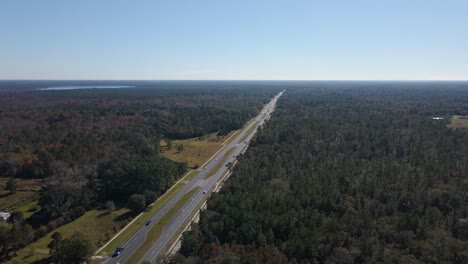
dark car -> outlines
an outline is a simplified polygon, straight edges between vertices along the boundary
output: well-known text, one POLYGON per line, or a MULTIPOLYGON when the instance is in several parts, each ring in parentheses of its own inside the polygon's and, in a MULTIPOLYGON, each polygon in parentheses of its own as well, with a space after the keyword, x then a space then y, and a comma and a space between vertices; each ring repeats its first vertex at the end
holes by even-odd
POLYGON ((152 220, 151 219, 147 221, 145 225, 148 226, 150 223, 151 225, 152 220))
POLYGON ((116 249, 112 255, 112 257, 116 257, 120 255, 123 250, 123 248, 121 247, 120 247, 116 248, 116 249))

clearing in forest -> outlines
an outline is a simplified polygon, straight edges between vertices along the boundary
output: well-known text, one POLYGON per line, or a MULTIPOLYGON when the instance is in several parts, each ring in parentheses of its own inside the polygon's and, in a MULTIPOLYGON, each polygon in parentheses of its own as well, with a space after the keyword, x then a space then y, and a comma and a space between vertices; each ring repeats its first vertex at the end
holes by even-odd
POLYGON ((468 116, 463 116, 456 115, 452 116, 450 124, 447 126, 450 128, 456 129, 457 128, 468 129, 468 116))
POLYGON ((181 140, 174 140, 170 141, 170 149, 168 146, 168 140, 161 140, 160 146, 162 147, 162 156, 178 162, 187 162, 189 168, 195 169, 201 166, 206 162, 217 152, 223 147, 223 142, 237 131, 232 131, 227 135, 223 136, 219 136, 215 133, 207 135, 200 137, 181 140))

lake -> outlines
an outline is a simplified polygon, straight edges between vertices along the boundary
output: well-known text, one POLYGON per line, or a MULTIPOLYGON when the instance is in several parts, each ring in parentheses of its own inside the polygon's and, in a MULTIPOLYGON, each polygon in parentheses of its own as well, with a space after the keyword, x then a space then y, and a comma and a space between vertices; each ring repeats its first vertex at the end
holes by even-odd
POLYGON ((48 90, 68 90, 87 89, 107 89, 126 88, 131 88, 136 86, 117 85, 96 85, 94 86, 59 86, 55 87, 39 88, 37 90, 47 91, 48 90))

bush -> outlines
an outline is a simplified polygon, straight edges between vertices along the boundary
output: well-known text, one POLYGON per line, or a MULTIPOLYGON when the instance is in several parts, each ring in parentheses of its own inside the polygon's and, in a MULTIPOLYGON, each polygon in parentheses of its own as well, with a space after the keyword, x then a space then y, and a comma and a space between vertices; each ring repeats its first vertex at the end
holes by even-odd
POLYGON ((146 202, 146 206, 147 206, 152 203, 156 200, 158 196, 157 197, 157 193, 149 190, 146 190, 144 193, 145 198, 146 202))
POLYGON ((143 212, 146 207, 146 200, 144 195, 140 194, 134 194, 130 196, 128 200, 128 208, 137 213, 143 212))
POLYGON ((35 231, 35 240, 39 240, 38 239, 43 237, 47 234, 48 230, 46 226, 40 226, 40 228, 36 230, 35 231))
POLYGON ((110 213, 115 210, 115 205, 113 201, 107 201, 105 205, 107 212, 110 213))
POLYGON ((86 209, 82 206, 77 206, 72 209, 71 218, 72 220, 76 219, 80 217, 86 213, 86 209))

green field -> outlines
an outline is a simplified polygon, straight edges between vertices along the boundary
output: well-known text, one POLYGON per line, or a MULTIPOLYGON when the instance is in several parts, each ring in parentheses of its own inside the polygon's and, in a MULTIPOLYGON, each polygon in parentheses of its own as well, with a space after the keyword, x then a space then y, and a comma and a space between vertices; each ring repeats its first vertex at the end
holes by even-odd
MULTIPOLYGON (((17 191, 14 193, 10 193, 10 191, 4 190, 7 182, 10 179, 7 177, 0 177, 0 211, 9 211, 19 210, 26 214, 26 212, 24 207, 32 202, 36 201, 39 197, 38 192, 40 189, 41 180, 37 179, 16 179, 17 183, 17 191)), ((25 208, 29 210, 31 208, 25 208)))
POLYGON ((37 250, 43 251, 48 250, 47 245, 50 243, 52 234, 56 232, 60 232, 64 238, 71 236, 73 233, 78 231, 84 233, 89 238, 98 246, 103 244, 115 233, 126 224, 130 217, 129 212, 130 210, 126 208, 122 208, 112 212, 110 214, 105 211, 99 210, 92 210, 86 213, 78 219, 60 227, 53 231, 48 233, 46 236, 18 251, 18 256, 11 260, 9 263, 30 263, 38 259, 48 257, 48 255, 44 253, 38 253, 37 250))
POLYGON ((38 201, 36 200, 23 205, 20 207, 16 208, 16 210, 23 212, 25 218, 29 218, 32 214, 38 211, 39 211, 40 207, 38 205, 38 201))
POLYGON ((208 135, 201 138, 194 138, 182 140, 176 140, 172 141, 172 146, 171 150, 167 149, 167 145, 163 139, 160 144, 163 149, 162 156, 178 162, 186 162, 190 168, 200 167, 206 162, 217 152, 223 147, 223 140, 229 137, 233 132, 230 133, 230 134, 223 137, 219 137, 214 134, 208 135), (183 145, 183 150, 179 151, 177 149, 178 145, 183 145))

